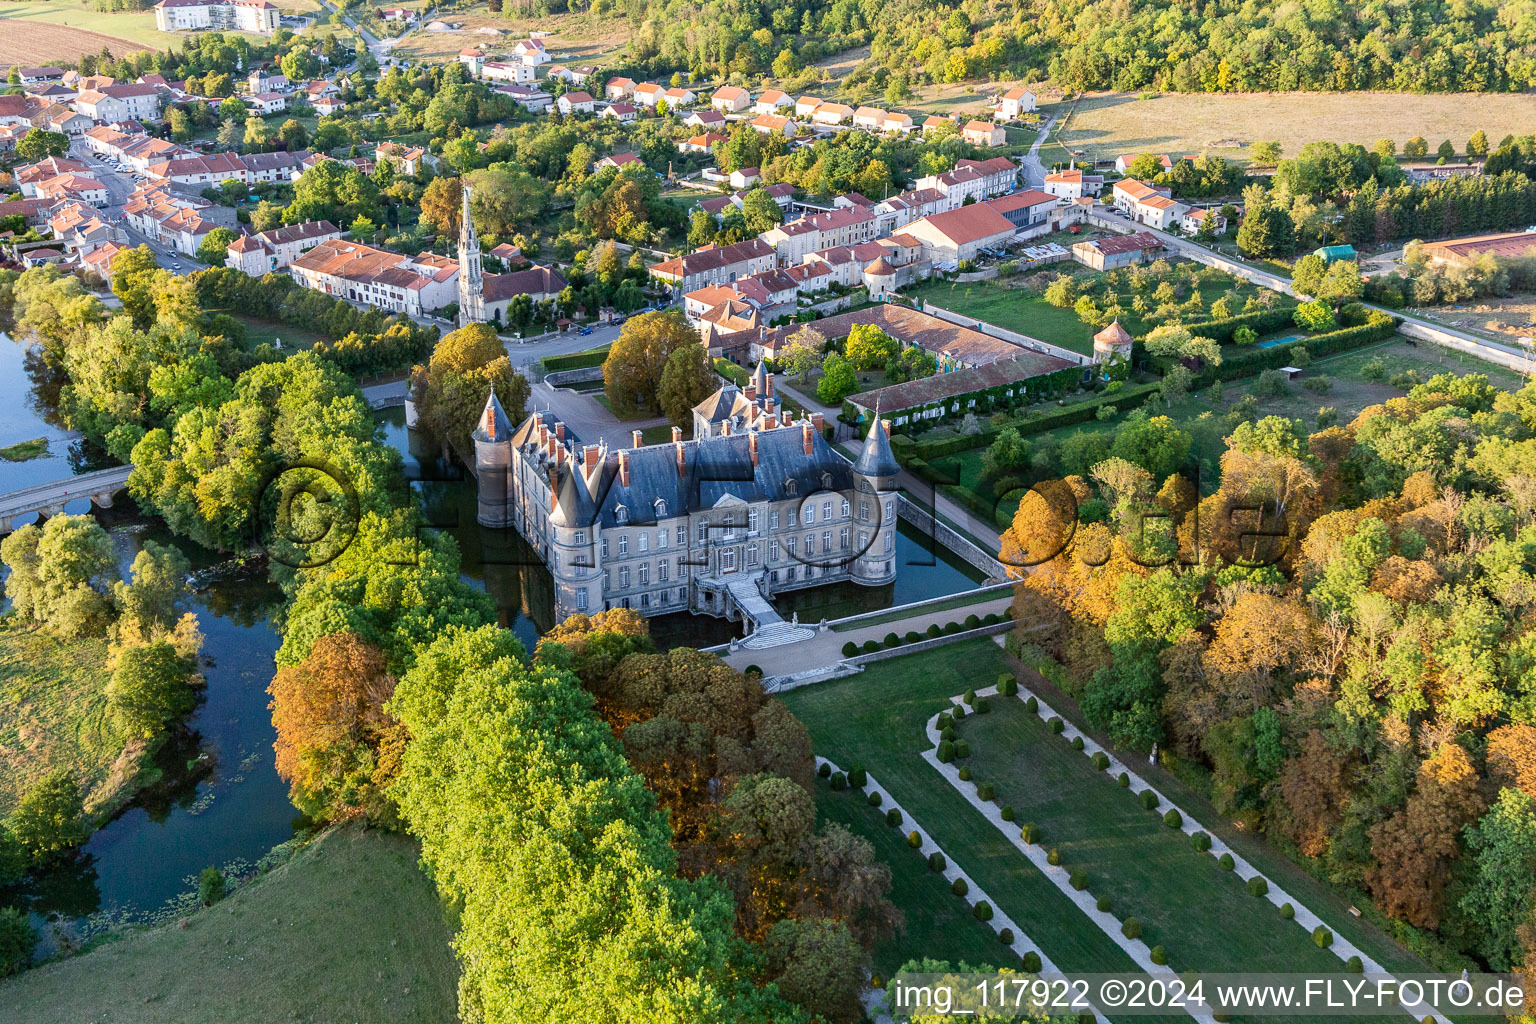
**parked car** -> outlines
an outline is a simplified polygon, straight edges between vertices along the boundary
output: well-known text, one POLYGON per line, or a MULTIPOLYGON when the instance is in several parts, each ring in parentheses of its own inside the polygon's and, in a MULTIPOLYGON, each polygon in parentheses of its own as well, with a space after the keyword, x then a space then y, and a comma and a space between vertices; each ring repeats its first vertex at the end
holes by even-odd
POLYGON ((592 335, 594 329, 589 326, 585 326, 578 329, 578 334, 582 336, 592 335))

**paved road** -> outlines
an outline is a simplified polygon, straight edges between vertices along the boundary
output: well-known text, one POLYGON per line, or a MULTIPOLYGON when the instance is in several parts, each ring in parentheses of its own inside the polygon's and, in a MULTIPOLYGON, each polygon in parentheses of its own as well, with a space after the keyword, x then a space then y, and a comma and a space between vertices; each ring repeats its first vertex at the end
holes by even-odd
POLYGON ((1038 155, 1040 150, 1056 121, 1056 115, 1052 114, 1044 123, 1028 152, 1024 157, 1022 167, 1026 183, 1029 187, 1038 188, 1043 186, 1047 170, 1038 155))
POLYGON ((0 531, 8 530, 14 517, 61 506, 70 501, 103 493, 109 495, 125 485, 132 470, 132 466, 121 466, 85 474, 73 476, 49 483, 34 485, 0 495, 0 531))
POLYGON ((172 246, 152 240, 132 228, 124 219, 123 206, 139 183, 133 175, 117 171, 105 160, 76 143, 72 156, 89 166, 92 175, 102 182, 108 193, 108 204, 100 209, 101 215, 121 228, 131 246, 146 245, 154 252, 157 262, 161 267, 186 271, 197 268, 193 258, 181 253, 172 246))

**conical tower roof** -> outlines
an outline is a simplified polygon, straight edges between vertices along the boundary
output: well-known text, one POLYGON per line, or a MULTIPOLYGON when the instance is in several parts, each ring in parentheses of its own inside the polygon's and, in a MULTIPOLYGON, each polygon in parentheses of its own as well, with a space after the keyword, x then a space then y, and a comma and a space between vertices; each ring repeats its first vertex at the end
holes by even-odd
POLYGON ((1094 335, 1094 342, 1115 346, 1130 345, 1133 341, 1132 337, 1117 320, 1094 335))
POLYGON ((589 525, 596 518, 597 508, 583 475, 575 466, 567 466, 561 471, 564 477, 556 504, 549 518, 550 523, 557 527, 580 527, 589 525))
POLYGON ((492 389, 476 428, 472 435, 473 440, 480 442, 503 441, 511 441, 513 426, 492 389))
POLYGON ((764 361, 760 360, 752 376, 752 382, 756 390, 757 397, 761 399, 768 393, 768 375, 764 361))
POLYGON ((878 398, 871 428, 859 457, 854 464, 854 472, 869 477, 895 477, 900 471, 900 466, 893 453, 879 414, 879 403, 878 398))

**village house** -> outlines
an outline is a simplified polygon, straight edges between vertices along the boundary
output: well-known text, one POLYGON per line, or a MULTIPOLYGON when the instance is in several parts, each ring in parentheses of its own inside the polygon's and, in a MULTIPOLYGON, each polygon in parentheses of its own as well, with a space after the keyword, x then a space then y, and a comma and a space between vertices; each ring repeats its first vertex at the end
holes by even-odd
POLYGON ((761 180, 760 168, 754 167, 737 168, 729 174, 728 181, 733 188, 742 189, 748 188, 761 180))
POLYGON ((798 125, 792 120, 785 116, 774 114, 760 114, 753 118, 750 123, 753 129, 763 135, 777 133, 787 138, 794 138, 798 133, 798 125))
POLYGON ((923 257, 937 264, 973 260, 985 249, 1002 248, 1012 241, 1016 228, 1009 219, 984 202, 918 219, 904 228, 904 233, 915 237, 923 244, 923 257))
POLYGON ((273 271, 284 269, 298 256, 323 242, 341 239, 341 230, 329 221, 322 220, 281 227, 242 237, 231 243, 227 250, 226 265, 252 276, 260 276, 273 271))
POLYGON ((209 201, 168 181, 160 181, 141 185, 129 198, 124 207, 124 219, 133 228, 153 241, 172 246, 185 255, 194 256, 209 233, 220 226, 239 231, 235 210, 209 201))
POLYGON ((112 279, 111 263, 118 253, 128 249, 127 245, 114 241, 107 241, 91 249, 80 258, 81 269, 99 277, 110 286, 112 279))
MULTIPOLYGON (((742 209, 748 192, 744 190, 722 196, 700 201, 697 207, 720 219, 728 208, 742 209)), ((794 187, 788 183, 778 183, 763 187, 764 193, 774 200, 782 211, 787 211, 793 201, 794 187)))
POLYGON ((1115 208, 1137 222, 1159 230, 1169 230, 1189 208, 1171 198, 1165 190, 1157 189, 1131 177, 1115 183, 1112 192, 1112 203, 1115 208))
POLYGON ((821 107, 824 101, 817 97, 806 95, 795 101, 794 108, 795 117, 810 118, 821 107))
POLYGON ((537 77, 535 66, 519 61, 485 61, 481 63, 479 75, 486 80, 517 84, 532 84, 537 77))
POLYGON ((561 114, 591 114, 594 109, 594 98, 584 91, 567 92, 556 99, 556 107, 561 114))
POLYGON ((608 101, 622 100, 633 96, 636 88, 636 83, 631 79, 624 77, 617 77, 607 80, 604 89, 604 96, 608 101))
POLYGON ((536 66, 550 62, 552 58, 541 39, 530 38, 522 40, 515 44, 512 51, 514 56, 524 63, 536 66))
POLYGON ((658 263, 650 268, 651 277, 681 295, 710 284, 729 284, 742 277, 772 269, 775 265, 774 250, 761 239, 753 238, 725 246, 707 245, 689 254, 658 263))
POLYGON ((1487 254, 1502 259, 1520 259, 1536 255, 1536 234, 1521 231, 1464 237, 1422 244, 1418 252, 1430 263, 1441 264, 1467 264, 1487 254))
POLYGON ((403 8, 388 8, 379 10, 379 17, 386 22, 392 22, 415 23, 419 16, 417 12, 411 9, 403 8))
POLYGON ((1017 120, 1023 113, 1034 111, 1036 107, 1036 97, 1032 92, 1021 87, 1015 87, 1003 93, 994 109, 995 118, 1001 120, 1017 120))
POLYGON ((434 168, 438 160, 423 147, 405 147, 393 142, 384 142, 377 146, 374 155, 375 162, 389 161, 394 165, 397 172, 409 175, 418 175, 424 166, 434 168))
POLYGON ((61 83, 65 75, 65 70, 55 66, 40 66, 38 67, 21 67, 17 69, 21 83, 25 86, 30 86, 51 83, 61 83))
POLYGON ((479 78, 486 56, 485 52, 477 47, 469 47, 460 51, 457 57, 458 62, 462 64, 467 68, 470 75, 479 78))
POLYGON ((849 120, 853 117, 854 112, 853 108, 843 104, 827 102, 818 106, 812 114, 812 119, 814 123, 822 125, 837 125, 849 120))
POLYGON ((113 122, 132 119, 154 123, 160 119, 162 100, 162 90, 150 85, 126 84, 106 86, 99 90, 90 90, 80 93, 75 99, 73 105, 75 111, 90 118, 106 122, 113 122))
POLYGON ((608 105, 600 111, 599 116, 612 119, 622 123, 629 123, 635 121, 637 114, 636 108, 629 103, 616 102, 608 105))
POLYGON ((288 266, 289 273, 299 284, 360 305, 419 316, 457 302, 459 263, 455 259, 424 252, 413 258, 354 242, 331 240, 320 244, 294 259, 288 266))
POLYGON ((83 136, 95 123, 92 117, 86 114, 77 112, 65 106, 59 104, 46 109, 37 119, 38 126, 53 132, 73 137, 83 136))
POLYGON ((1027 189, 988 201, 984 204, 999 213, 1014 225, 1016 231, 1043 234, 1052 229, 1053 215, 1060 211, 1076 209, 1056 197, 1039 190, 1027 189))
POLYGON ((720 133, 710 132, 701 135, 693 136, 679 143, 677 148, 680 153, 709 153, 715 143, 725 141, 727 137, 720 133))
POLYGON ((1097 174, 1087 174, 1075 167, 1056 171, 1045 176, 1043 190, 1050 194, 1064 199, 1075 200, 1098 195, 1102 189, 1104 176, 1097 174))
MULTIPOLYGON (((520 295, 527 295, 533 305, 557 299, 567 286, 567 280, 551 266, 534 265, 523 269, 501 274, 488 274, 483 277, 482 294, 483 315, 490 321, 507 324, 510 304, 520 295)), ((520 260, 520 250, 517 255, 520 260)))
POLYGON ((278 113, 287 109, 288 103, 287 97, 279 92, 255 93, 245 99, 245 103, 258 115, 268 115, 278 113))
POLYGON ((664 97, 666 90, 661 86, 654 83, 647 82, 634 87, 632 97, 637 106, 654 108, 664 97))
POLYGON ((0 125, 25 125, 30 126, 29 107, 27 97, 14 95, 0 95, 0 125))
POLYGON ((681 110, 692 106, 697 101, 697 94, 685 87, 672 87, 665 90, 662 97, 666 102, 670 110, 681 110))
POLYGON ((774 227, 760 236, 763 241, 773 248, 781 265, 801 264, 809 253, 835 246, 845 246, 873 240, 877 235, 877 217, 869 209, 851 206, 811 214, 774 227))
POLYGON ((1103 271, 1148 262, 1157 257, 1163 250, 1163 244, 1153 233, 1143 231, 1130 234, 1107 236, 1075 243, 1071 248, 1073 259, 1092 269, 1103 271))
POLYGON ((940 174, 919 178, 914 186, 919 189, 934 189, 942 193, 954 205, 958 206, 968 198, 977 201, 1011 191, 1015 185, 1018 167, 1006 157, 1000 156, 981 161, 966 159, 958 160, 954 169, 940 174))
POLYGON ((312 101, 312 107, 317 114, 324 116, 331 115, 345 108, 347 104, 338 96, 322 96, 312 101))
POLYGON ((868 106, 861 106, 854 111, 853 118, 853 127, 871 130, 879 130, 886 113, 883 109, 868 106))
POLYGON ((753 106, 754 113, 763 114, 775 114, 780 112, 782 108, 795 106, 794 98, 779 90, 772 89, 766 91, 761 95, 753 106))
POLYGON ((959 130, 959 119, 951 115, 930 115, 923 120, 920 127, 923 134, 927 135, 941 128, 952 126, 959 130))
POLYGON ((643 167, 643 160, 637 153, 618 153, 605 156, 594 162, 594 172, 609 167, 622 170, 626 166, 634 165, 643 167))
POLYGON ((1197 208, 1188 210, 1178 221, 1180 229, 1185 233, 1191 235, 1198 235, 1208 220, 1210 223, 1210 231, 1215 235, 1222 235, 1227 230, 1227 221, 1216 208, 1197 208))
POLYGON ((750 92, 744 88, 733 86, 723 86, 715 91, 711 98, 710 106, 719 111, 733 113, 743 111, 751 107, 753 101, 750 92))
MULTIPOLYGON (((1130 166, 1140 157, 1148 154, 1138 153, 1134 154, 1123 154, 1117 157, 1114 166, 1116 172, 1122 174, 1128 173, 1130 166)), ((1155 156, 1163 172, 1172 169, 1172 162, 1169 156, 1165 154, 1160 154, 1155 156)))
POLYGON ((886 133, 907 133, 913 130, 913 121, 910 115, 903 112, 887 112, 882 119, 879 128, 886 133))
MULTIPOLYGON (((870 203, 869 207, 877 218, 876 235, 889 235, 917 219, 954 208, 956 204, 936 189, 915 189, 889 197, 877 203, 870 203)), ((839 197, 833 202, 840 205, 850 197, 839 197)))
POLYGON ((247 78, 248 89, 252 94, 268 92, 286 92, 292 88, 292 84, 286 76, 279 72, 272 72, 262 69, 258 69, 250 72, 247 78))
POLYGON ((963 140, 972 145, 996 148, 1006 144, 1006 129, 999 125, 992 122, 977 120, 971 120, 964 125, 961 132, 963 140))
POLYGON ((494 87, 496 92, 505 95, 532 113, 537 114, 547 111, 553 104, 553 97, 548 93, 540 89, 525 85, 513 83, 494 87))

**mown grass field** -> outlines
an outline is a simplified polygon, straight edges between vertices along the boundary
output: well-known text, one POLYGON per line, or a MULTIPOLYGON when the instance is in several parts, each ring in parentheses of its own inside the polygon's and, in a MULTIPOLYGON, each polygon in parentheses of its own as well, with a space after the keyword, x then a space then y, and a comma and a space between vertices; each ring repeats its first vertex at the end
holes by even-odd
POLYGON ((453 1024, 456 1020, 457 967, 450 946, 451 934, 432 883, 417 865, 417 845, 406 837, 344 827, 324 835, 285 864, 183 922, 125 936, 72 959, 38 967, 0 985, 0 1020, 44 1024, 108 1021, 120 1024, 247 1024, 368 1022, 372 1024, 453 1024))
MULTIPOLYGON (((1279 140, 1286 155, 1295 155, 1306 142, 1324 140, 1370 145, 1380 138, 1393 139, 1400 148, 1416 134, 1428 140, 1431 153, 1446 138, 1462 153, 1469 136, 1480 127, 1495 144, 1505 135, 1531 132, 1530 97, 1513 94, 1472 94, 1310 93, 1264 94, 1159 94, 1149 99, 1126 93, 1092 95, 1081 99, 1064 132, 1057 136, 1066 147, 1093 159, 1112 159, 1121 154, 1147 151, 1175 156, 1210 149, 1230 159, 1246 161, 1254 142, 1279 140), (1236 141, 1237 147, 1214 145, 1236 141)), ((1041 153, 1048 165, 1053 157, 1041 153)))
POLYGON ((115 799, 138 761, 139 744, 124 757, 125 744, 109 718, 105 695, 107 644, 101 637, 64 641, 44 631, 30 629, 10 616, 0 617, 0 818, 8 814, 31 785, 55 769, 68 767, 82 787, 88 812, 115 799), (121 771, 113 771, 121 757, 121 771))
MULTIPOLYGON (((984 638, 872 664, 857 677, 798 689, 783 696, 787 705, 810 729, 815 751, 845 767, 864 766, 947 852, 1065 971, 1129 971, 1133 963, 984 819, 942 780, 920 754, 927 745, 923 724, 957 692, 992 684, 1006 667, 999 647, 984 638)), ((941 949, 951 947, 941 903, 909 920, 904 950, 941 949)), ((900 855, 917 858, 904 847, 887 854, 894 871, 907 872, 900 855)))
POLYGON ((977 780, 994 784, 998 806, 1012 806, 1019 821, 1037 823, 1043 831, 1041 847, 1057 850, 1065 867, 1087 871, 1090 893, 1111 898, 1111 911, 1118 919, 1137 918, 1148 947, 1163 946, 1175 970, 1224 971, 1338 971, 1339 958, 1313 944, 1305 930, 1283 919, 1270 901, 1249 894, 1235 873, 1223 871, 1213 857, 1196 851, 1182 831, 1162 824, 1163 809, 1149 810, 1105 773, 1095 770, 1088 760, 1015 698, 993 698, 990 714, 967 716, 956 729, 957 736, 970 742, 971 756, 963 761, 977 780))
POLYGON ((328 340, 323 334, 285 324, 262 320, 240 314, 231 314, 245 326, 247 334, 247 344, 252 346, 281 340, 285 350, 312 348, 317 342, 328 340))

